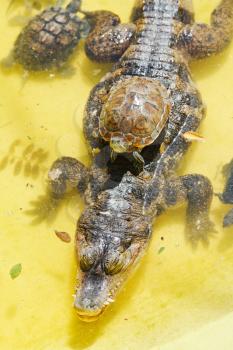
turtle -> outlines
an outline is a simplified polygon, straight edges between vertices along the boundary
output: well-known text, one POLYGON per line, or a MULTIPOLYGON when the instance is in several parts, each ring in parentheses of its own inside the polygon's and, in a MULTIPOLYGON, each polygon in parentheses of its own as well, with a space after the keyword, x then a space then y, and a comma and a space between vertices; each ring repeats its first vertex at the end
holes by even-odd
POLYGON ((72 0, 65 9, 59 6, 55 6, 49 7, 39 14, 32 18, 16 39, 12 53, 14 62, 21 64, 27 71, 43 71, 61 67, 68 59, 73 52, 82 36, 86 31, 88 32, 88 22, 80 19, 76 14, 79 9, 81 4, 81 0, 72 0))
POLYGON ((134 158, 143 163, 143 159, 140 153, 143 148, 155 142, 163 130, 167 122, 171 108, 171 104, 168 91, 159 81, 149 78, 138 77, 134 76, 119 82, 111 89, 107 100, 101 112, 99 123, 99 127, 100 133, 104 140, 110 142, 110 146, 112 151, 112 159, 114 159, 118 153, 133 153, 134 158))

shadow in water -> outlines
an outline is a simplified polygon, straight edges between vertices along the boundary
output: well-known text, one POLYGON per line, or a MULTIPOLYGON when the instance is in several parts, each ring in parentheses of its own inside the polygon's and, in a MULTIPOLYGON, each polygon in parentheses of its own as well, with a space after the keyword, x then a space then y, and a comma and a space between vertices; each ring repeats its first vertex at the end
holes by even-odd
POLYGON ((78 198, 78 194, 74 191, 70 192, 70 193, 65 195, 64 197, 59 199, 54 197, 48 189, 45 194, 39 195, 36 199, 31 201, 29 209, 24 211, 24 214, 32 218, 31 225, 37 225, 43 222, 50 223, 54 222, 57 216, 62 209, 67 207, 69 202, 73 198, 78 198))
POLYGON ((38 196, 37 199, 34 200, 30 202, 30 208, 23 213, 32 218, 31 224, 33 225, 37 225, 43 222, 51 223, 55 220, 58 213, 63 205, 63 201, 53 198, 48 192, 47 194, 38 196))
POLYGON ((8 166, 12 167, 12 171, 14 176, 24 175, 26 178, 37 179, 44 170, 43 166, 46 161, 48 157, 48 152, 41 148, 36 146, 34 143, 30 142, 25 146, 20 139, 16 139, 10 146, 7 152, 0 161, 0 171, 5 170, 8 166))

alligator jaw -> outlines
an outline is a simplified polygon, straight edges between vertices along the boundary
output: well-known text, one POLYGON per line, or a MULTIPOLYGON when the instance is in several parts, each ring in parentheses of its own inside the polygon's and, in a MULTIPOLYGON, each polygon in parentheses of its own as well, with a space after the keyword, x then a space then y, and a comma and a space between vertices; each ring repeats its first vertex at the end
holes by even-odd
POLYGON ((82 272, 84 271, 79 270, 78 274, 79 280, 75 296, 74 307, 80 320, 86 322, 93 322, 97 320, 101 315, 109 304, 111 304, 114 300, 114 295, 118 290, 118 286, 123 282, 121 274, 114 276, 107 276, 102 270, 102 273, 96 273, 96 271, 82 272))
POLYGON ((104 312, 105 308, 104 308, 101 310, 97 310, 96 312, 84 311, 82 309, 76 308, 77 314, 80 320, 84 322, 89 323, 97 321, 102 313, 104 312))

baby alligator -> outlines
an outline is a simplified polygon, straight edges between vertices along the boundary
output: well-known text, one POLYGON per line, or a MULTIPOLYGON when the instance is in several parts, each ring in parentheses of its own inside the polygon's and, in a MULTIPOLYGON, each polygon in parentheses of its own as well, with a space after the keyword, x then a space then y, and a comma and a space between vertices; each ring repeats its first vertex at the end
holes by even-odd
MULTIPOLYGON (((104 49, 107 49, 107 61, 112 57, 115 61, 125 48, 127 42, 129 47, 110 72, 93 90, 88 101, 84 121, 84 133, 94 153, 96 147, 101 151, 95 156, 90 170, 73 158, 63 158, 56 161, 49 172, 49 180, 53 194, 59 197, 63 195, 68 187, 77 188, 84 195, 87 205, 77 224, 76 245, 79 266, 77 291, 74 305, 81 320, 94 321, 115 298, 116 294, 146 249, 151 236, 152 220, 169 207, 188 201, 187 214, 187 230, 194 243, 206 237, 206 233, 213 228, 208 213, 212 198, 212 187, 208 179, 199 174, 177 177, 175 170, 191 142, 187 135, 196 131, 204 114, 204 109, 198 92, 192 82, 187 63, 189 58, 197 58, 204 57, 222 50, 231 39, 233 26, 233 0, 223 0, 212 15, 212 21, 210 26, 195 23, 190 1, 166 0, 144 0, 137 3, 132 15, 136 32, 130 40, 124 25, 119 25, 119 19, 108 14, 102 22, 99 20, 101 13, 91 14, 96 20, 92 32, 87 40, 87 53, 94 58, 104 58, 104 49), (144 110, 149 114, 161 109, 164 102, 161 98, 166 95, 169 115, 155 144, 146 147, 141 151, 146 165, 137 177, 127 171, 121 155, 111 165, 108 138, 117 133, 118 141, 122 139, 127 152, 131 134, 133 143, 138 136, 142 139, 139 131, 146 129, 144 110), (109 118, 109 137, 100 129, 100 116, 109 98, 113 98, 113 110, 120 103, 127 116, 117 114, 119 118, 114 119, 114 112, 108 104, 109 118), (115 89, 123 86, 125 90, 125 106, 121 96, 113 97, 115 89), (147 87, 157 94, 156 101, 152 100, 147 87), (142 120, 140 120, 141 103, 143 103, 142 120), (116 179, 117 174, 121 172, 121 178, 116 179), (118 164, 119 168, 114 168, 113 164, 118 164)), ((116 138, 110 146, 115 148, 116 138)))

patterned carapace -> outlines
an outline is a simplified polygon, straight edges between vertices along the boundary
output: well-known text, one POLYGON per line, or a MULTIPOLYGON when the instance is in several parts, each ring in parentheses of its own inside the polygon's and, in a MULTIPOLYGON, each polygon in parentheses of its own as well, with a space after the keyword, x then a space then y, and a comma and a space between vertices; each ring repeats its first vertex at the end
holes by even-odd
POLYGON ((66 62, 76 47, 81 37, 82 33, 86 32, 88 28, 87 22, 78 18, 76 14, 80 6, 80 0, 74 0, 64 9, 58 6, 46 8, 43 12, 36 16, 30 21, 19 35, 15 43, 13 51, 13 57, 15 61, 23 66, 26 70, 33 71, 41 71, 59 67, 66 62))

